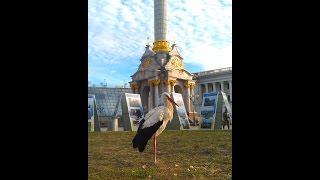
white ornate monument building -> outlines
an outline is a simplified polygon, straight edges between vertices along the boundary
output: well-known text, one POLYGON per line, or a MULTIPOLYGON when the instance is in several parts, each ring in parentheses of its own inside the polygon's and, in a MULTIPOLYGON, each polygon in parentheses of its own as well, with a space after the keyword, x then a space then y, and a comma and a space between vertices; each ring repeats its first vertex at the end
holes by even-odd
POLYGON ((190 102, 190 96, 195 86, 195 82, 191 73, 190 73, 185 69, 182 56, 179 54, 176 43, 171 45, 166 38, 167 30, 167 0, 154 0, 154 37, 155 41, 151 47, 151 45, 147 45, 144 53, 140 59, 141 63, 136 73, 132 74, 132 81, 130 83, 133 93, 139 93, 144 107, 145 112, 147 112, 158 105, 159 95, 163 92, 176 92, 182 94, 187 112, 192 113, 192 105, 190 102))

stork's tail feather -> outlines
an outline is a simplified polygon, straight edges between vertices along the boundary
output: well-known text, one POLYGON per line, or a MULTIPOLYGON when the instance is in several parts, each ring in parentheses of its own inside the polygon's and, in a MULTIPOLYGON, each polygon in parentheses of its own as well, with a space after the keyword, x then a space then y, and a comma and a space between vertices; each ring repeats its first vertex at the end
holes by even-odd
POLYGON ((145 121, 145 120, 143 117, 141 120, 140 118, 139 125, 137 132, 137 133, 132 141, 133 147, 133 148, 137 148, 139 144, 141 137, 141 130, 142 126, 145 121))
POLYGON ((143 138, 142 142, 141 140, 138 146, 139 152, 143 152, 144 151, 148 141, 151 137, 149 139, 145 138, 143 138))
POLYGON ((139 143, 138 140, 140 135, 138 134, 137 133, 132 141, 133 147, 133 148, 137 148, 139 143))
POLYGON ((133 148, 137 148, 138 146, 139 152, 143 152, 147 144, 148 140, 151 139, 152 135, 151 136, 149 139, 149 136, 145 136, 145 134, 143 133, 137 133, 132 141, 133 147, 133 148))
MULTIPOLYGON (((137 148, 138 146, 139 152, 143 152, 145 149, 148 142, 151 138, 153 134, 139 133, 137 133, 132 142, 133 142, 133 148, 137 148)), ((145 132, 144 130, 143 132, 145 132)))
POLYGON ((137 148, 138 145, 136 139, 137 134, 132 141, 133 147, 133 148, 137 148))

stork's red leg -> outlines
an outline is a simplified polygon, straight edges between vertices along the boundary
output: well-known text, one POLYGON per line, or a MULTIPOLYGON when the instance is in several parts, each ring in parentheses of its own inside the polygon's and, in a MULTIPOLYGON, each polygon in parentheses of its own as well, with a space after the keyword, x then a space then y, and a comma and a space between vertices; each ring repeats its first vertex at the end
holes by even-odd
POLYGON ((154 162, 156 165, 156 138, 155 134, 153 138, 154 150, 154 162))

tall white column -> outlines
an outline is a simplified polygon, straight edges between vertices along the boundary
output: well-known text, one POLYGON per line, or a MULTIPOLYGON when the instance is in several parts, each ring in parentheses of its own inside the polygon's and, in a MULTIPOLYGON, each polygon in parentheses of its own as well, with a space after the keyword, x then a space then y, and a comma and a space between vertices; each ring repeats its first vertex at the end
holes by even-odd
POLYGON ((221 84, 221 91, 225 92, 224 91, 224 81, 220 82, 221 84))
POLYGON ((232 81, 229 81, 229 86, 230 98, 230 102, 232 102, 232 81))
POLYGON ((206 83, 205 86, 206 93, 208 93, 208 83, 206 83))
POLYGON ((154 31, 155 41, 162 40, 166 40, 167 28, 167 0, 154 0, 154 31))

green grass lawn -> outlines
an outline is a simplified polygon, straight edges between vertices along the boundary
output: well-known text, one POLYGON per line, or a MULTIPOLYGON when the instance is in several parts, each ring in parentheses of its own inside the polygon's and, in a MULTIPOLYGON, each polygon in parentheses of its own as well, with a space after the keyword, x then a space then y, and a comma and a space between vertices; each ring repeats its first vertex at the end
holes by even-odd
POLYGON ((157 165, 154 165, 153 158, 153 153, 152 140, 150 140, 144 152, 140 153, 137 149, 133 149, 131 142, 136 132, 95 132, 89 133, 89 152, 88 156, 89 180, 108 179, 231 179, 232 167, 232 132, 228 130, 222 131, 221 130, 209 131, 196 130, 192 131, 173 131, 165 130, 157 139, 157 165))

